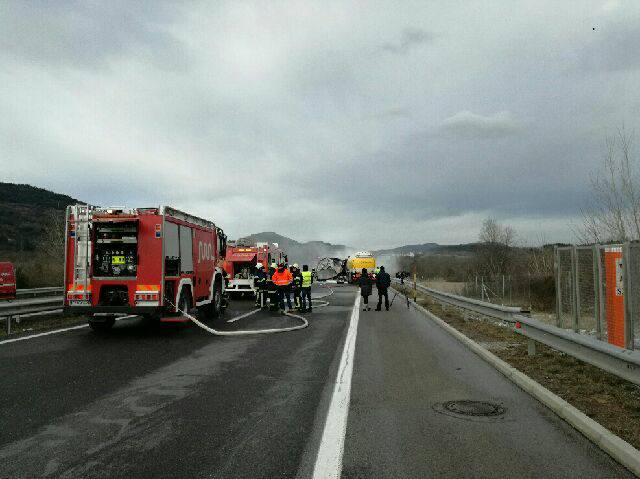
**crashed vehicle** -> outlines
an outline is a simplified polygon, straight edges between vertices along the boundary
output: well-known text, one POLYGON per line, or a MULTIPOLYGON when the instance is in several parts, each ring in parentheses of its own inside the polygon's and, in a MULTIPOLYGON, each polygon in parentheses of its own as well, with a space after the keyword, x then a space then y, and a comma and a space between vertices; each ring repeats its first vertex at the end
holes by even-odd
POLYGON ((346 279, 345 274, 345 260, 338 258, 333 258, 328 257, 319 259, 315 269, 315 276, 317 280, 321 281, 346 279))

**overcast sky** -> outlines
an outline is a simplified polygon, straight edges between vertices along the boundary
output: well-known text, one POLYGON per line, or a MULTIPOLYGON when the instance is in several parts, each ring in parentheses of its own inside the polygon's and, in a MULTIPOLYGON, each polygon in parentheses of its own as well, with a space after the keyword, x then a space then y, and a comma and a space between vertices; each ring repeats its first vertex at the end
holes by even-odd
POLYGON ((423 242, 456 243, 476 240, 481 220, 490 215, 515 227, 522 241, 532 243, 543 233, 548 241, 572 240, 571 226, 589 194, 588 175, 600 164, 605 137, 622 125, 637 131, 640 115, 640 0, 518 1, 263 2, 59 1, 0 1, 0 179, 32 184, 100 205, 144 206, 166 203, 216 221, 232 237, 270 229, 302 241, 320 239, 365 249, 423 242))

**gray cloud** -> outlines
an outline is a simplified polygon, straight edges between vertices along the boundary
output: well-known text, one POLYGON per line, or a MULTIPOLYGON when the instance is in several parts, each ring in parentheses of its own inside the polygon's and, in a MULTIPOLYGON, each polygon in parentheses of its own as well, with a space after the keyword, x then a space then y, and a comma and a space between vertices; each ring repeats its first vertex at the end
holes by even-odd
POLYGON ((433 34, 422 29, 416 28, 406 28, 403 29, 398 42, 387 42, 382 45, 381 49, 388 52, 396 54, 405 54, 414 48, 420 45, 431 42, 434 38, 433 34))
POLYGON ((24 3, 6 2, 0 6, 0 165, 3 180, 35 184, 98 204, 151 205, 165 203, 214 219, 233 237, 271 229, 300 240, 322 239, 363 249, 426 241, 453 242, 474 240, 483 218, 489 215, 514 223, 524 238, 544 232, 549 240, 570 240, 570 224, 588 197, 588 175, 599 165, 605 135, 623 123, 636 130, 640 90, 635 68, 595 68, 581 61, 582 50, 593 38, 594 11, 608 22, 626 22, 630 33, 640 22, 640 4, 631 1, 604 13, 601 0, 585 0, 577 7, 550 1, 518 3, 505 22, 505 9, 511 2, 485 2, 482 16, 471 16, 464 4, 424 2, 403 9, 384 1, 365 11, 355 2, 193 2, 24 3), (412 23, 426 29, 406 33, 412 23), (442 32, 434 42, 428 31, 442 32))
POLYGON ((471 138, 498 138, 517 134, 520 130, 520 126, 512 117, 510 111, 501 111, 489 116, 483 116, 467 110, 464 110, 442 121, 440 126, 440 130, 451 135, 455 136, 471 138))
POLYGON ((638 70, 640 66, 640 54, 635 46, 640 45, 640 20, 637 15, 627 15, 627 11, 621 4, 604 10, 606 14, 599 16, 593 23, 593 27, 587 30, 587 35, 581 38, 575 49, 577 59, 575 68, 579 71, 615 71, 638 70))
POLYGON ((120 0, 105 2, 87 2, 75 0, 67 1, 4 2, 2 6, 2 28, 0 32, 0 55, 19 61, 40 65, 103 68, 110 59, 131 55, 142 61, 151 61, 165 68, 184 67, 187 59, 187 52, 178 40, 172 36, 168 29, 176 12, 168 9, 168 3, 162 0, 133 2, 120 0))
POLYGON ((411 117, 411 113, 410 109, 401 107, 393 107, 395 108, 390 108, 376 114, 375 117, 381 119, 390 119, 407 118, 411 117))

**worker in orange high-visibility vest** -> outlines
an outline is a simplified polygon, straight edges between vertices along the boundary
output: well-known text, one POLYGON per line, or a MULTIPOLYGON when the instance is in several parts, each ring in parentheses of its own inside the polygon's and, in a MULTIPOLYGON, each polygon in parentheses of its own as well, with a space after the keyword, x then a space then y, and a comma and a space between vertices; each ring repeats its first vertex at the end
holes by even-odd
POLYGON ((293 281, 293 277, 290 271, 286 268, 284 263, 279 263, 278 268, 272 276, 272 280, 277 290, 279 305, 281 314, 285 312, 285 306, 284 299, 286 295, 288 309, 291 310, 292 306, 290 296, 288 293, 290 285, 293 281))

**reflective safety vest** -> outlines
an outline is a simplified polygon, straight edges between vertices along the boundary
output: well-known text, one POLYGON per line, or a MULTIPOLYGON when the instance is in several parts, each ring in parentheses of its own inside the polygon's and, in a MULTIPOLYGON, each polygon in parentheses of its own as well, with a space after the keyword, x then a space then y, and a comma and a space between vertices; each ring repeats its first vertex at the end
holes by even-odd
POLYGON ((302 282, 302 286, 303 288, 307 288, 311 286, 312 280, 312 273, 309 271, 303 271, 301 272, 303 281, 302 282))
POLYGON ((273 274, 272 279, 273 283, 278 286, 283 286, 287 285, 291 283, 293 279, 291 272, 286 269, 282 273, 277 271, 273 274))

